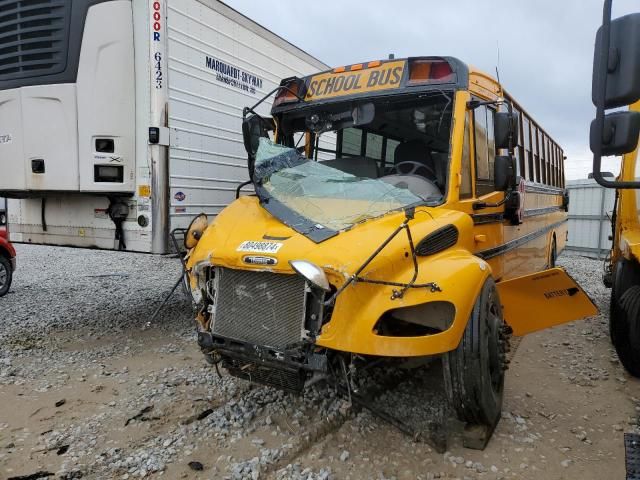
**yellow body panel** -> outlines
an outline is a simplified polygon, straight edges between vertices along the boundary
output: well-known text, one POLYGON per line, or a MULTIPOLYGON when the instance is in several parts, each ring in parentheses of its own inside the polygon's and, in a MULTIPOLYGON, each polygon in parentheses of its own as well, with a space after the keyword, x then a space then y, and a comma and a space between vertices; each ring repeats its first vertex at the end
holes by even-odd
POLYGON ((561 268, 554 268, 545 271, 498 283, 497 287, 503 306, 503 313, 505 320, 512 328, 514 334, 519 336, 568 322, 592 316, 597 314, 597 308, 577 283, 561 268))

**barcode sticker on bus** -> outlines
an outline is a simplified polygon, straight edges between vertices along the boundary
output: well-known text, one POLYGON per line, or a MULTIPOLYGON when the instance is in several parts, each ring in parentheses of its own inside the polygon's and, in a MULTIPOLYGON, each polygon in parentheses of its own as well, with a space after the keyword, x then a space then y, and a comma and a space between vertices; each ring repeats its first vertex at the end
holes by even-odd
POLYGON ((266 253, 277 253, 283 244, 276 242, 252 241, 243 241, 239 246, 236 251, 243 252, 266 253))

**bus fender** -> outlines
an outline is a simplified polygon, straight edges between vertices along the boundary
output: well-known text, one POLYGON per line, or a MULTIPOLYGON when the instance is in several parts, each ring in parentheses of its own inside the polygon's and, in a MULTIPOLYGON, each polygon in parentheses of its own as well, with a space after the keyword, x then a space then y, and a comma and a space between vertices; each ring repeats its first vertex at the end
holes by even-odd
MULTIPOLYGON (((399 287, 380 288, 380 286, 359 282, 349 287, 338 299, 330 322, 324 325, 321 333, 316 342, 319 346, 353 353, 404 357, 440 354, 453 350, 459 345, 473 309, 474 304, 487 278, 492 275, 492 269, 487 262, 464 249, 458 249, 444 252, 422 264, 415 282, 423 285, 433 281, 437 289, 409 288, 401 297, 392 295, 399 287), (424 314, 430 302, 448 302, 454 306, 453 318, 446 322, 449 326, 439 333, 420 336, 394 336, 376 332, 378 321, 389 312, 406 321, 411 321, 412 316, 424 314)), ((414 270, 408 267, 396 272, 395 281, 410 279, 414 270)))

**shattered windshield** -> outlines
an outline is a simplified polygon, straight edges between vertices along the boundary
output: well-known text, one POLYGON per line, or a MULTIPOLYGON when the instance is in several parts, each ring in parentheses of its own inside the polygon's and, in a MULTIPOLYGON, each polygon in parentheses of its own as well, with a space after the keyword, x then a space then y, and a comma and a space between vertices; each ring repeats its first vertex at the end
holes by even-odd
POLYGON ((375 104, 375 115, 371 114, 365 125, 356 124, 356 107, 340 105, 324 106, 325 110, 291 114, 280 123, 282 135, 279 140, 287 145, 277 144, 266 138, 261 138, 255 155, 254 176, 257 192, 266 208, 273 214, 298 231, 306 235, 312 230, 342 231, 358 223, 413 205, 442 203, 446 191, 449 160, 452 98, 441 93, 425 98, 375 104), (350 119, 353 110, 354 121, 350 119))
POLYGON ((274 144, 269 139, 261 138, 256 160, 255 173, 256 178, 262 178, 262 186, 271 197, 317 225, 334 230, 343 230, 365 220, 411 205, 422 203, 423 199, 405 189, 399 188, 379 180, 359 177, 306 158, 295 149, 274 144))

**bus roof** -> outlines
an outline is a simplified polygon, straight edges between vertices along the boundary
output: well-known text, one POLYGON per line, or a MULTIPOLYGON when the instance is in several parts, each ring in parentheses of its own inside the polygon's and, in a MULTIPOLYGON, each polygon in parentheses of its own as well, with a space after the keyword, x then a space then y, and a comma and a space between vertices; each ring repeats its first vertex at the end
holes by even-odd
POLYGON ((303 77, 290 77, 283 80, 280 85, 284 87, 276 97, 272 109, 272 115, 312 105, 341 102, 363 98, 369 98, 437 90, 468 90, 473 94, 489 100, 496 100, 502 97, 509 100, 517 111, 556 145, 557 144, 503 87, 494 77, 475 67, 467 64, 454 57, 446 56, 424 56, 382 60, 377 60, 325 70, 303 77))
POLYGON ((314 103, 340 101, 356 98, 414 92, 432 88, 436 86, 442 89, 467 89, 469 74, 467 65, 453 57, 432 57, 414 57, 399 59, 378 60, 333 68, 300 78, 292 77, 283 80, 280 85, 286 88, 279 93, 274 102, 273 113, 314 103))

